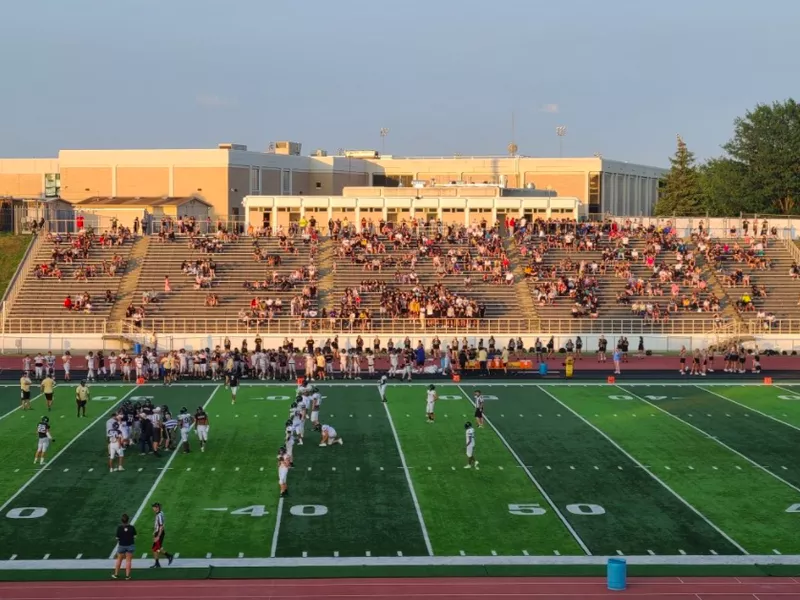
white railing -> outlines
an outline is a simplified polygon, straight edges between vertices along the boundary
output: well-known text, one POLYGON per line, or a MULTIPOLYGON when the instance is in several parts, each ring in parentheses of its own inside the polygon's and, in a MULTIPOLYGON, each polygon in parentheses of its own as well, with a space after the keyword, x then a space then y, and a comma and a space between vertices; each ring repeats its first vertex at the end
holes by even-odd
POLYGON ((795 243, 792 239, 782 238, 781 241, 787 250, 790 254, 793 260, 800 266, 800 249, 795 243))
POLYGON ((4 294, 2 301, 2 313, 0 321, 0 331, 5 332, 4 325, 6 318, 18 296, 26 277, 31 271, 32 267, 32 263, 35 259, 46 238, 42 232, 37 234, 32 234, 33 238, 29 244, 4 294))

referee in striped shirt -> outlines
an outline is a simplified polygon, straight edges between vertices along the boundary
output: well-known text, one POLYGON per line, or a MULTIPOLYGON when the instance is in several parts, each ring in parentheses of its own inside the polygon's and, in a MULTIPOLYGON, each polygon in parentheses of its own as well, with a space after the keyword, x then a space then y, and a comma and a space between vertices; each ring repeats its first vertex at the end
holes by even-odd
POLYGON ((168 559, 168 565, 171 565, 174 559, 174 555, 167 552, 164 546, 165 529, 164 528, 164 515, 161 509, 160 503, 155 503, 151 506, 155 514, 154 529, 154 535, 152 549, 155 561, 151 568, 160 568, 161 566, 159 559, 162 554, 168 559))

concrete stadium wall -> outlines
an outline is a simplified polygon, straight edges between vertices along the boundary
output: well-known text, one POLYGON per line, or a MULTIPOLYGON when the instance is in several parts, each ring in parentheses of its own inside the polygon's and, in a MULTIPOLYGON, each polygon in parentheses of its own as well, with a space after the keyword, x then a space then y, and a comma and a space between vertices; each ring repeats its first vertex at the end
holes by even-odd
MULTIPOLYGON (((14 335, 0 335, 0 354, 14 355, 51 350, 55 353, 66 351, 77 352, 120 350, 122 346, 120 342, 105 340, 100 335, 33 334, 24 336, 14 335)), ((717 336, 712 335, 678 336, 644 335, 645 349, 655 352, 678 352, 683 345, 689 350, 696 348, 705 348, 718 342, 717 336)), ((165 334, 157 337, 157 344, 160 351, 183 348, 190 350, 208 347, 222 346, 225 335, 165 334)), ((800 337, 787 335, 764 335, 745 345, 751 347, 756 343, 761 350, 800 351, 800 337)), ((598 335, 583 335, 584 354, 592 354, 596 350, 598 335)), ((283 343, 284 335, 261 335, 266 347, 275 347, 283 343)), ((247 336, 230 335, 233 347, 239 347, 244 336, 248 341, 248 347, 254 347, 255 333, 247 336)), ((355 348, 356 335, 339 335, 340 348, 347 348, 348 341, 355 348)), ((434 335, 410 336, 414 345, 421 340, 428 349, 434 335)), ((380 335, 382 346, 392 337, 396 346, 401 345, 405 336, 380 335)), ((569 340, 576 336, 554 335, 557 349, 569 340)), ((527 348, 533 346, 537 335, 521 336, 527 348)), ((638 336, 628 336, 631 352, 635 352, 638 345, 638 336)), ((607 333, 608 347, 613 349, 619 336, 607 333)), ((300 334, 290 338, 299 346, 303 344, 308 335, 300 334)), ((508 337, 496 336, 497 348, 507 346, 508 337)), ((480 337, 486 342, 490 336, 465 336, 469 342, 476 344, 480 337)), ((317 343, 321 343, 330 336, 322 333, 312 336, 317 343)), ((444 347, 451 342, 453 335, 439 335, 444 347)), ((371 348, 374 335, 364 334, 365 346, 371 348)), ((150 339, 144 337, 139 341, 143 346, 152 344, 150 339)), ((546 343, 550 336, 541 334, 542 341, 546 343)))

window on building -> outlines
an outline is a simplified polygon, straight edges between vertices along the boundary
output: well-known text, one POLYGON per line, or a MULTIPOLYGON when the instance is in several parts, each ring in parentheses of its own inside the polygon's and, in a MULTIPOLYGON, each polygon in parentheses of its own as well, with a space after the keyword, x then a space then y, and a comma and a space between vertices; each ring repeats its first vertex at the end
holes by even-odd
POLYGON ((589 174, 589 196, 588 200, 590 206, 599 206, 601 198, 601 174, 594 172, 589 174))
POLYGON ((285 195, 291 194, 291 171, 287 170, 282 170, 282 178, 281 193, 285 195))
POLYGON ((317 189, 321 189, 322 187, 322 183, 318 181, 316 182, 315 183, 315 188, 317 189))
POLYGON ((409 174, 394 174, 390 175, 384 174, 373 174, 373 186, 378 187, 412 187, 413 176, 409 174))
POLYGON ((252 194, 260 194, 261 190, 261 172, 259 168, 255 167, 251 169, 250 192, 252 194))

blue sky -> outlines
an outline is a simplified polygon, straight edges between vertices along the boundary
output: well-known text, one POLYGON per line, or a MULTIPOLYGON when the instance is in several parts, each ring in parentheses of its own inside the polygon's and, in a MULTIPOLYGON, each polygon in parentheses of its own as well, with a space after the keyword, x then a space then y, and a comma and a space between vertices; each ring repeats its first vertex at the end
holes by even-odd
POLYGON ((718 155, 731 133, 733 119, 756 104, 800 96, 800 52, 797 45, 800 3, 795 0, 667 0, 559 0, 406 0, 399 2, 348 0, 140 0, 8 0, 3 7, 0 55, 4 84, 0 90, 0 157, 54 156, 64 148, 177 148, 212 147, 219 142, 238 142, 263 151, 271 141, 285 139, 303 142, 303 151, 380 148, 379 129, 387 126, 386 152, 400 155, 503 154, 511 136, 511 110, 516 114, 516 140, 522 155, 558 156, 557 126, 566 125, 565 156, 584 156, 599 152, 608 158, 664 166, 680 132, 700 158, 718 155))

